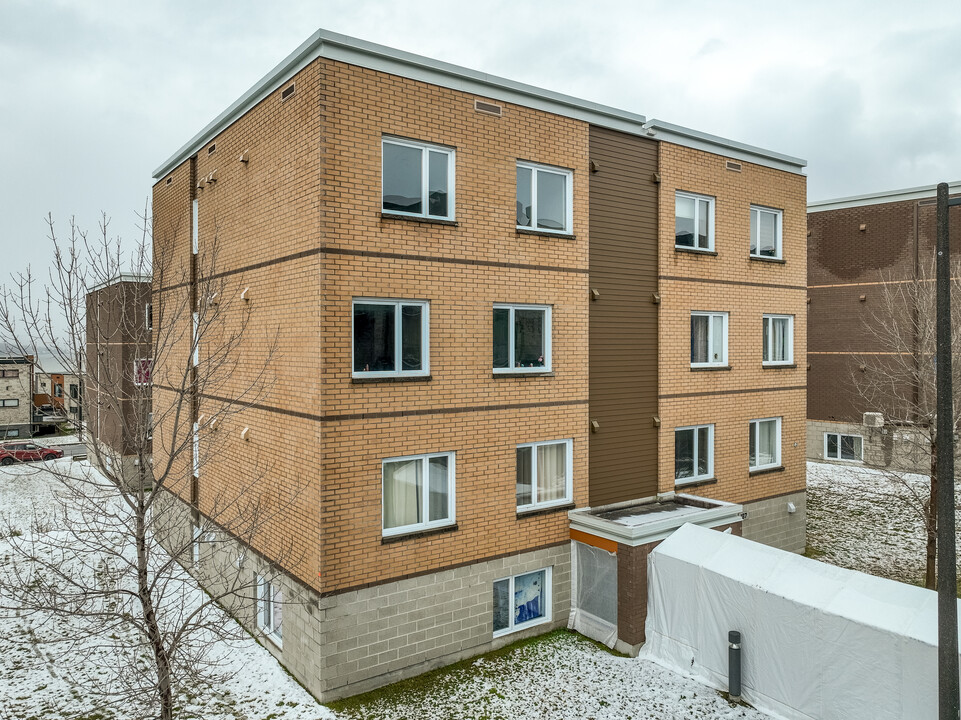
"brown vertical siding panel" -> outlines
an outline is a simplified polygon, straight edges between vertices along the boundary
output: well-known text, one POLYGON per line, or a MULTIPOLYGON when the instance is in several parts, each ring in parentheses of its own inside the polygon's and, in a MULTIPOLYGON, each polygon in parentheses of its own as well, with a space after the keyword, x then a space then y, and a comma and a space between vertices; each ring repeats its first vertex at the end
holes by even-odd
POLYGON ((657 187, 651 179, 658 166, 658 146, 654 141, 592 126, 590 130, 590 156, 597 169, 590 177, 590 288, 600 293, 590 306, 589 335, 590 377, 589 383, 590 417, 599 423, 599 431, 590 435, 589 470, 589 504, 596 506, 653 495, 657 490, 657 431, 651 419, 657 414, 657 306, 652 303, 652 294, 657 291, 657 187))

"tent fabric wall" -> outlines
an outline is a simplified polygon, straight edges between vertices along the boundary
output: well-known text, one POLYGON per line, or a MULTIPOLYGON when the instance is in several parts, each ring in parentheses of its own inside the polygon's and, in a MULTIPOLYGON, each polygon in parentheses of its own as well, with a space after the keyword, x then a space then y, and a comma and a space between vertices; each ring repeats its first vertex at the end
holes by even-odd
POLYGON ((935 592, 839 568, 733 536, 686 524, 658 546, 649 556, 647 642, 640 655, 724 691, 728 685, 728 630, 742 632, 742 697, 757 708, 789 720, 872 720, 937 718, 937 598, 935 592))
POLYGON ((572 541, 572 575, 573 581, 572 604, 568 627, 611 648, 615 646, 618 634, 617 615, 618 590, 617 585, 617 555, 577 541, 572 541))

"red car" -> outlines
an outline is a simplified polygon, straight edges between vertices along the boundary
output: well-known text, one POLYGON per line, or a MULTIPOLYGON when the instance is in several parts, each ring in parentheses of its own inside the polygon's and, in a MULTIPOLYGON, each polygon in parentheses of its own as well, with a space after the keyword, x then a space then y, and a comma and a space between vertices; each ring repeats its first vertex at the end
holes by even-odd
POLYGON ((0 443, 0 465, 10 465, 16 462, 59 459, 64 456, 63 450, 45 447, 31 442, 10 442, 8 443, 0 443))

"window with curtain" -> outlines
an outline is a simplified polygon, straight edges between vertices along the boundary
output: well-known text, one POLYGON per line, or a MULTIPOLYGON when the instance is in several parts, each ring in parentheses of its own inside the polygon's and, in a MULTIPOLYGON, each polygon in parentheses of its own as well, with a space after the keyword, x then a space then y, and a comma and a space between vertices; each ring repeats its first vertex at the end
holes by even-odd
POLYGON ((691 313, 691 367, 708 366, 727 366, 728 324, 728 314, 696 311, 691 313))
POLYGON ((448 525, 454 523, 454 453, 437 454, 385 459, 382 466, 383 498, 383 532, 384 536, 401 534, 448 525))
POLYGON ((675 246, 679 248, 687 248, 696 250, 713 251, 714 247, 714 198, 683 192, 676 192, 675 199, 675 246))
POLYGON ((768 418, 766 419, 752 420, 750 424, 749 453, 749 468, 751 471, 780 466, 780 448, 781 418, 768 418))
POLYGON ((530 443, 518 445, 516 451, 516 501, 518 512, 539 507, 569 503, 572 499, 572 440, 567 440, 530 443))
POLYGON ((863 457, 863 440, 862 436, 836 433, 825 433, 825 458, 838 460, 857 461, 861 461, 863 457))
POLYGON ((765 258, 780 259, 782 255, 782 211, 756 206, 751 206, 750 211, 751 232, 750 245, 750 256, 765 258))
POLYGON ((764 315, 762 319, 762 363, 770 365, 781 364, 791 364, 793 360, 793 316, 787 315, 764 315))
POLYGON ((549 621, 552 615, 551 568, 545 568, 537 571, 496 580, 493 584, 493 633, 495 637, 528 627, 549 621))

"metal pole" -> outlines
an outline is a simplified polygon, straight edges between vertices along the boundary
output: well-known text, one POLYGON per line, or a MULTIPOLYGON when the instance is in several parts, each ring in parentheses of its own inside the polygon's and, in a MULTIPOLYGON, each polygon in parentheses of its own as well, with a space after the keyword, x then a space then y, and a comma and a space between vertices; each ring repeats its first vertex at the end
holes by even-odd
POLYGON ((959 676, 954 479, 954 428, 952 379, 950 290, 951 278, 948 220, 948 183, 940 183, 937 188, 937 319, 936 378, 937 384, 937 544, 939 720, 959 720, 959 676))

